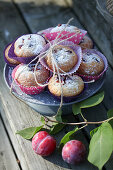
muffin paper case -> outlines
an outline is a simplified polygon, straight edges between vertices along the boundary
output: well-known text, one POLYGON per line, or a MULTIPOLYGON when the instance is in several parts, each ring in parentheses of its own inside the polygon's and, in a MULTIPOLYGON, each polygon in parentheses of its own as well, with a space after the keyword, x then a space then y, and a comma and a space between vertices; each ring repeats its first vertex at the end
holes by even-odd
MULTIPOLYGON (((41 93, 45 88, 46 87, 37 86, 33 86, 27 87, 29 86, 24 86, 18 83, 16 79, 14 80, 15 82, 20 88, 24 93, 31 95, 33 95, 41 93)), ((21 65, 23 64, 19 64, 18 66, 13 69, 12 74, 12 78, 14 79, 15 78, 15 74, 17 70, 20 66, 21 65)), ((50 77, 49 77, 45 83, 47 83, 50 77)))
MULTIPOLYGON (((61 45, 69 47, 75 52, 78 57, 78 60, 75 66, 68 72, 64 73, 60 73, 60 75, 68 75, 76 72, 78 69, 82 60, 82 51, 80 46, 75 46, 73 42, 68 41, 64 41, 64 42, 57 44, 60 45, 61 45)), ((54 71, 50 69, 46 63, 45 59, 43 58, 39 60, 41 61, 40 62, 44 67, 52 72, 54 71)), ((41 52, 43 52, 49 49, 50 45, 49 42, 45 47, 43 51, 41 52)), ((54 41, 52 41, 51 43, 52 45, 54 41)), ((40 56, 39 59, 41 56, 40 54, 40 56)))
MULTIPOLYGON (((82 39, 87 32, 87 31, 80 29, 80 33, 77 33, 77 34, 73 32, 63 31, 62 32, 58 37, 59 38, 64 35, 67 34, 69 34, 61 38, 62 40, 65 39, 66 39, 74 35, 75 35, 75 36, 67 40, 73 42, 75 44, 79 44, 82 39)), ((45 30, 42 32, 49 41, 55 40, 57 36, 59 33, 60 32, 55 32, 51 33, 49 32, 53 29, 52 28, 48 28, 50 29, 45 30)))
MULTIPOLYGON (((15 42, 19 37, 12 43, 12 46, 11 46, 8 54, 10 58, 14 59, 22 63, 27 64, 31 62, 29 61, 32 61, 35 57, 39 55, 40 53, 34 56, 28 57, 18 57, 14 52, 14 44, 15 42)), ((43 35, 39 34, 37 34, 43 37, 45 40, 47 44, 47 41, 44 37, 43 35)), ((22 36, 21 34, 20 38, 22 36)))
MULTIPOLYGON (((5 52, 7 48, 11 43, 9 43, 5 48, 3 53, 4 55, 3 54, 5 62, 9 65, 14 67, 15 66, 19 65, 17 64, 11 64, 7 59, 5 55, 5 52)), ((17 61, 17 60, 16 59, 16 61, 17 61)))
POLYGON ((89 81, 94 80, 94 81, 99 79, 106 71, 108 67, 108 63, 106 57, 100 52, 95 49, 86 49, 82 51, 84 52, 83 53, 87 52, 92 53, 94 53, 101 57, 104 63, 104 70, 98 75, 94 76, 84 75, 77 73, 76 74, 83 78, 84 78, 85 81, 89 81))

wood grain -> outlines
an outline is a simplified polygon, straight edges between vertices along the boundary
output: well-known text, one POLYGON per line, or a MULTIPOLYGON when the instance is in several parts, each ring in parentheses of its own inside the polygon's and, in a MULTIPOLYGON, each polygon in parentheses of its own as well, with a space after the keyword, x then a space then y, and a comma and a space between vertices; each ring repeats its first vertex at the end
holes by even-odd
MULTIPOLYGON (((6 86, 2 76, 3 72, 3 58, 1 59, 0 68, 0 90, 1 108, 1 112, 5 123, 6 123, 8 131, 10 135, 16 152, 20 160, 21 165, 23 169, 28 170, 28 169, 33 170, 37 169, 37 165, 38 165, 38 169, 42 170, 43 169, 64 169, 64 168, 68 169, 72 168, 74 170, 75 166, 70 166, 65 163, 57 152, 52 155, 52 157, 48 158, 45 159, 41 157, 36 155, 32 150, 31 143, 31 141, 27 141, 23 139, 19 136, 14 134, 16 131, 22 129, 26 127, 35 126, 39 126, 40 124, 40 115, 29 107, 23 103, 18 100, 9 93, 9 89, 6 86)), ((9 6, 11 10, 10 12, 12 16, 13 19, 10 18, 10 25, 7 22, 6 26, 3 24, 2 24, 2 28, 3 30, 6 28, 7 32, 10 32, 10 38, 9 38, 2 33, 1 32, 2 38, 1 47, 1 55, 3 52, 3 48, 7 43, 16 38, 16 36, 25 32, 28 32, 20 17, 18 13, 15 9, 15 6, 9 1, 6 3, 2 3, 2 8, 5 10, 1 12, 5 14, 5 11, 9 6), (14 25, 16 19, 18 22, 14 25), (10 26, 11 25, 13 25, 13 28, 10 26)), ((81 165, 76 167, 76 169, 81 170, 79 169, 84 169, 84 165, 87 169, 95 169, 95 167, 94 167, 86 161, 85 163, 81 165)), ((4 17, 2 14, 2 22, 3 23, 4 23, 4 19, 10 15, 7 11, 7 15, 6 13, 4 17)), ((57 136, 57 140, 60 140, 61 138, 65 133, 66 132, 62 132, 61 134, 57 136)), ((88 146, 88 144, 84 136, 82 134, 80 135, 84 140, 84 141, 88 146)), ((29 22, 29 26, 31 27, 31 25, 29 22)))
MULTIPOLYGON (((39 126, 40 124, 40 115, 29 107, 23 103, 18 100, 9 93, 9 89, 6 86, 4 82, 2 74, 3 70, 3 60, 2 58, 2 63, 0 63, 0 96, 2 105, 1 108, 2 115, 4 119, 4 122, 7 124, 6 122, 9 122, 9 124, 7 127, 13 143, 16 152, 20 160, 20 161, 22 168, 27 170, 30 169, 37 169, 37 165, 38 165, 38 169, 42 170, 43 169, 53 169, 62 169, 66 168, 68 169, 73 168, 71 169, 75 168, 75 166, 70 166, 65 163, 57 152, 52 155, 52 157, 45 159, 41 157, 36 155, 32 150, 31 143, 31 141, 27 141, 23 139, 19 136, 14 134, 16 131, 22 129, 26 127, 35 126, 39 126), (10 130, 9 132, 9 130, 11 126, 12 133, 10 130)), ((13 35, 13 30, 14 30, 21 33, 20 34, 25 31, 26 31, 26 27, 24 25, 21 29, 21 25, 22 21, 20 20, 18 24, 14 24, 14 21, 10 19, 10 23, 13 25, 13 29, 10 30, 11 39, 15 39, 15 35, 13 35)), ((87 169, 95 169, 95 167, 94 167, 86 161, 85 163, 79 166, 77 166, 76 169, 84 169, 84 165, 87 169)), ((66 132, 62 132, 61 134, 57 136, 57 137, 58 142, 61 138, 65 133, 66 132)), ((1 45, 1 53, 2 55, 4 44, 5 46, 5 42, 4 41, 1 45)), ((81 135, 87 145, 89 145, 88 144, 84 136, 81 133, 81 135)), ((13 5, 10 4, 12 12, 14 12, 13 9, 13 5)), ((5 39, 6 43, 7 41, 7 40, 3 35, 3 40, 5 39)), ((17 13, 16 12, 16 18, 17 16, 19 21, 19 17, 17 13)), ((9 32, 10 27, 6 29, 8 30, 9 32)))
MULTIPOLYGON (((46 0, 39 1, 32 0, 34 1, 28 0, 30 1, 25 0, 21 0, 21 4, 19 0, 14 0, 14 1, 16 5, 22 13, 23 16, 28 25, 28 26, 33 33, 41 30, 46 29, 46 28, 55 26, 61 23, 67 23, 67 21, 72 17, 76 17, 70 12, 70 8, 68 8, 67 3, 66 4, 65 0, 58 0, 60 1, 54 0, 46 0)), ((74 26, 76 22, 73 20, 72 24, 74 24, 74 26)), ((78 24, 79 26, 79 21, 78 24)))
MULTIPOLYGON (((74 12, 77 16, 82 24, 83 24, 90 34, 94 41, 98 46, 107 58, 109 62, 112 66, 113 68, 113 52, 112 48, 113 44, 113 33, 112 35, 113 30, 113 26, 111 26, 111 23, 106 20, 103 16, 99 10, 98 6, 96 2, 96 0, 90 1, 91 0, 87 0, 87 3, 85 0, 77 1, 79 0, 74 0, 72 1, 72 5, 71 7, 74 11, 74 12)), ((102 0, 101 5, 103 2, 102 0)), ((99 2, 100 4, 100 1, 99 2)))
POLYGON ((8 138, 7 136, 7 132, 6 134, 3 124, 1 120, 1 115, 0 118, 0 170, 5 170, 3 169, 7 170, 11 169, 12 170, 20 170, 19 165, 18 167, 17 161, 12 148, 8 138))
MULTIPOLYGON (((1 57, 0 68, 0 87, 1 113, 3 118, 6 125, 16 152, 20 160, 21 165, 24 170, 33 170, 37 169, 37 165, 39 170, 53 169, 57 170, 58 169, 71 169, 84 170, 84 168, 88 170, 98 169, 86 161, 83 164, 76 166, 69 165, 64 162, 61 157, 56 151, 52 156, 47 158, 43 158, 37 155, 32 151, 31 142, 23 139, 19 136, 14 134, 16 131, 27 127, 34 126, 40 126, 40 115, 25 104, 21 102, 14 97, 9 93, 9 89, 6 86, 2 76, 3 72, 4 63, 1 57)), ((69 18, 74 17, 72 24, 82 28, 82 26, 79 22, 77 18, 73 13, 70 8, 67 8, 67 4, 63 3, 65 2, 61 0, 61 4, 57 1, 51 3, 48 1, 41 1, 41 4, 39 4, 39 1, 24 0, 18 1, 20 0, 15 0, 13 5, 10 0, 7 1, 5 0, 0 7, 2 11, 0 9, 0 18, 2 27, 0 27, 4 32, 0 32, 1 39, 0 54, 2 57, 4 46, 8 43, 13 40, 18 36, 29 32, 29 30, 33 33, 45 28, 57 25, 59 23, 63 23, 67 22, 69 18), (3 23, 6 18, 8 19, 6 24, 3 23), (4 12, 7 10, 7 13, 4 12), (8 10, 10 7, 10 11, 8 10)), ((99 106, 100 107, 88 109, 85 113, 88 120, 100 120, 105 118, 106 114, 106 110, 104 106, 107 101, 106 107, 109 107, 108 104, 110 101, 110 106, 113 106, 110 96, 110 91, 103 105, 99 106)), ((83 132, 79 132, 74 138, 79 139, 84 142, 88 150, 88 143, 86 138, 83 132)), ((57 141, 59 142, 61 138, 66 132, 70 130, 67 126, 67 129, 56 136, 57 141)), ((109 91, 107 82, 103 89, 107 92, 109 91)), ((90 130, 97 126, 89 127, 85 131, 89 133, 90 130)), ((108 74, 109 83, 110 81, 111 83, 110 76, 113 73, 111 68, 110 75, 108 74)), ((109 165, 106 167, 112 167, 112 160, 109 165)))

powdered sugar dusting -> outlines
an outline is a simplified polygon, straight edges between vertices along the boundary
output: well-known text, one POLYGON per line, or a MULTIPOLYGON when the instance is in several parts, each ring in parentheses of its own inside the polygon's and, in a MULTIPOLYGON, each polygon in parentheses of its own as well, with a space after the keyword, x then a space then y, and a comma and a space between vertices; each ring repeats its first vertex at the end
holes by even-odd
MULTIPOLYGON (((76 89, 77 92, 79 89, 79 87, 82 83, 83 85, 83 82, 81 78, 75 75, 70 75, 72 76, 66 76, 61 78, 62 86, 64 88, 68 90, 71 90, 76 89)), ((60 85, 57 75, 55 78, 56 84, 55 82, 55 86, 59 86, 60 89, 60 85)))
POLYGON ((93 53, 83 53, 83 62, 92 63, 93 61, 96 62, 94 61, 99 62, 101 61, 99 56, 97 54, 93 53))
POLYGON ((72 88, 76 89, 77 92, 79 89, 80 84, 83 83, 81 79, 77 76, 70 76, 70 79, 68 76, 64 84, 64 87, 67 87, 69 89, 74 89, 72 88))
POLYGON ((77 32, 79 29, 77 27, 68 25, 66 28, 65 28, 66 24, 61 24, 63 25, 57 26, 53 28, 52 29, 50 32, 51 33, 62 31, 64 28, 66 29, 64 30, 72 33, 73 32, 77 32))
POLYGON ((28 75, 28 74, 30 70, 30 68, 25 66, 28 66, 25 64, 23 65, 22 65, 19 67, 18 68, 15 74, 15 78, 17 79, 20 73, 21 75, 24 71, 24 76, 28 75))
POLYGON ((102 62, 100 57, 96 54, 95 53, 91 53, 87 52, 88 53, 83 53, 83 62, 88 64, 89 67, 85 67, 85 72, 88 74, 93 75, 97 74, 97 69, 98 63, 99 65, 101 61, 102 62), (92 64, 93 62, 93 66, 92 68, 92 64))
MULTIPOLYGON (((73 46, 74 44, 75 43, 69 41, 65 41, 61 43, 58 45, 62 45, 67 47, 68 45, 69 47, 70 48, 74 51, 77 56, 77 63, 75 65, 69 72, 65 73, 59 73, 62 75, 66 75, 66 74, 70 75, 78 70, 79 67, 82 59, 82 52, 81 47, 77 46, 73 46)), ((48 67, 47 63, 46 63, 44 58, 40 60, 41 64, 48 70, 49 70, 53 72, 53 70, 48 67)), ((43 50, 42 52, 43 52, 49 49, 50 46, 49 43, 47 44, 46 45, 43 50)), ((71 59, 70 62, 72 61, 71 59)), ((64 66, 64 63, 63 64, 64 66)))
POLYGON ((31 53, 33 55, 37 55, 43 48, 46 43, 44 38, 42 36, 35 34, 27 34, 29 35, 24 35, 17 39, 15 43, 15 50, 17 55, 21 52, 19 51, 23 51, 25 53, 31 53))
POLYGON ((71 60, 73 55, 74 55, 72 51, 65 48, 61 48, 59 49, 55 49, 53 52, 53 57, 54 57, 58 64, 64 64, 70 61, 71 60))
MULTIPOLYGON (((34 66, 36 65, 32 65, 28 66, 25 64, 21 64, 18 68, 15 74, 15 76, 16 80, 21 73, 21 75, 24 79, 25 77, 29 79, 29 75, 32 75, 34 78, 34 66)), ((37 67, 36 71, 40 73, 38 74, 41 75, 42 71, 44 75, 44 72, 46 75, 47 71, 49 74, 49 71, 44 68, 40 63, 37 67)), ((43 74, 40 78, 41 79, 42 78, 43 80, 43 74)))

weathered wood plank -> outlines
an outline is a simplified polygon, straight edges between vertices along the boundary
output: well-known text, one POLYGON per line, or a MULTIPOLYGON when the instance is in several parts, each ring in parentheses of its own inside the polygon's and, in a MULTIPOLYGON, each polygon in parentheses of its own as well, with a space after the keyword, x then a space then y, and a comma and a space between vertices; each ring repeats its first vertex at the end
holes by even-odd
MULTIPOLYGON (((34 111, 26 105, 16 99, 9 94, 9 91, 5 85, 2 75, 3 67, 3 60, 2 58, 0 65, 0 96, 3 109, 2 110, 2 115, 4 119, 5 119, 3 115, 5 110, 5 113, 11 127, 13 133, 14 135, 16 131, 22 129, 26 127, 33 126, 39 126, 40 124, 40 115, 34 111)), ((53 155, 53 156, 47 159, 48 160, 41 158, 43 157, 38 156, 33 152, 32 151, 31 142, 29 141, 27 141, 18 136, 13 135, 15 136, 11 138, 14 139, 15 137, 14 143, 16 140, 17 144, 14 144, 13 142, 16 151, 20 160, 22 167, 24 167, 24 169, 37 169, 37 165, 38 165, 38 169, 62 169, 66 168, 67 169, 71 169, 69 168, 75 169, 75 166, 71 166, 67 165, 62 159, 60 154, 59 156, 58 153, 54 154, 53 155), (19 146, 19 149, 16 148, 19 146), (21 156, 22 154, 22 158, 21 156), (24 160, 23 158, 24 156, 24 160)), ((13 32, 15 28, 15 32, 20 32, 20 35, 24 30, 24 26, 21 31, 21 20, 19 23, 18 28, 16 24, 16 27, 11 19, 10 22, 13 26, 13 31, 12 29, 10 30, 12 39, 16 37, 15 36, 13 33, 13 32)), ((84 165, 87 169, 95 169, 95 167, 94 167, 86 161, 85 163, 79 166, 76 166, 76 169, 84 169, 84 165)), ((4 47, 5 43, 9 41, 9 39, 7 40, 2 34, 3 38, 2 37, 3 41, 1 44, 1 55, 3 51, 3 45, 4 47)), ((84 142, 85 140, 87 144, 87 142, 84 137, 84 142)), ((64 133, 64 132, 60 135, 62 136, 64 133)), ((83 135, 79 135, 82 136, 83 138, 83 135)), ((4 27, 1 28, 4 29, 4 27)), ((4 121, 7 122, 7 120, 4 121)), ((59 137, 58 137, 59 139, 61 138, 59 137)))
POLYGON ((107 109, 109 109, 113 108, 113 94, 112 96, 113 88, 113 69, 109 66, 107 73, 105 84, 104 83, 103 89, 105 89, 105 96, 104 105, 105 105, 107 109))
POLYGON ((18 166, 17 161, 12 148, 9 140, 6 133, 4 128, 3 125, 2 121, 1 120, 1 116, 0 119, 0 170, 5 170, 3 169, 7 170, 11 169, 12 170, 20 170, 19 165, 18 166))
MULTIPOLYGON (((39 156, 38 156, 32 152, 31 144, 32 143, 23 139, 20 138, 22 137, 17 136, 12 138, 13 140, 14 145, 16 145, 16 140, 19 140, 20 143, 21 141, 20 145, 26 154, 27 154, 28 158, 26 158, 28 162, 30 165, 30 169, 36 169, 37 165, 39 166, 39 169, 45 168, 45 170, 50 168, 51 165, 51 169, 65 169, 63 168, 70 169, 75 169, 75 168, 79 170, 79 169, 83 169, 84 170, 84 166, 85 167, 90 170, 91 169, 97 169, 94 167, 86 161, 80 165, 76 166, 70 166, 64 163, 61 157, 57 151, 50 157, 46 158, 45 159, 45 160, 39 156), (41 165, 37 162, 40 161, 42 161, 40 162, 44 164, 40 166, 41 165), (29 153, 28 151, 29 149, 29 153)), ((40 116, 38 113, 34 113, 38 115, 37 119, 32 112, 33 112, 28 106, 28 110, 30 109, 31 111, 31 116, 33 119, 31 123, 31 125, 39 126, 40 122, 40 116)), ((86 146, 88 152, 88 144, 83 135, 81 132, 80 132, 75 135, 75 139, 81 140, 86 146)), ((63 131, 59 134, 55 136, 56 140, 57 140, 57 144, 58 144, 63 135, 68 131, 72 129, 72 127, 68 128, 67 127, 66 131, 63 131)), ((3 108, 2 111, 2 115, 5 122, 7 123, 9 122, 10 124, 9 126, 8 124, 8 129, 10 128, 11 123, 7 120, 7 118, 4 113, 3 108)), ((29 118, 29 113, 27 110, 27 115, 29 118)), ((25 127, 25 123, 24 122, 22 128, 25 127)), ((28 122, 26 121, 28 125, 28 127, 30 126, 28 122)), ((18 147, 18 141, 17 143, 17 147, 18 147)), ((21 131, 21 127, 17 127, 20 128, 21 131)), ((25 110, 24 113, 26 113, 25 110)), ((15 149, 17 150, 17 148, 15 149)), ((6 112, 6 109, 5 110, 6 112)), ((27 128, 27 125, 26 126, 27 128)), ((14 128, 13 129, 14 131, 14 128)), ((11 134, 10 135, 11 137, 11 134)), ((21 162, 21 159, 20 160, 21 162)))
POLYGON ((113 33, 113 27, 111 26, 110 25, 100 12, 98 7, 97 6, 96 0, 90 1, 91 0, 84 1, 86 0, 77 1, 79 0, 73 0, 71 8, 73 8, 74 11, 77 16, 88 31, 93 39, 101 50, 105 55, 108 58, 109 62, 112 66, 113 68, 113 52, 112 48, 113 44, 113 36, 112 31, 113 33))
MULTIPOLYGON (((45 12, 44 15, 43 12, 43 7, 46 5, 40 5, 44 2, 40 2, 42 3, 38 5, 39 1, 36 1, 38 2, 32 1, 34 2, 32 6, 31 5, 30 0, 28 5, 26 1, 26 3, 20 3, 18 2, 20 1, 16 0, 15 1, 22 12, 24 17, 33 33, 34 32, 36 32, 42 29, 56 25, 59 23, 65 23, 67 22, 69 18, 73 17, 74 19, 72 22, 72 24, 77 26, 81 28, 83 28, 82 26, 77 19, 70 9, 65 9, 61 11, 60 11, 62 7, 57 8, 57 13, 59 13, 55 18, 53 14, 54 14, 54 10, 49 10, 52 8, 51 4, 49 5, 45 8, 45 12), (33 18, 32 20, 31 12, 33 16, 38 16, 33 18), (51 14, 51 17, 49 17, 47 13, 51 14), (40 13, 43 14, 43 15, 40 16, 40 13), (36 26, 32 25, 35 23, 36 26), (28 8, 29 10, 26 9, 28 8), (48 16, 49 18, 48 20, 48 16), (39 9, 41 10, 38 10, 39 9), (48 12, 49 11, 51 12, 48 12), (41 25, 42 24, 44 25, 41 25)), ((110 92, 108 87, 110 82, 112 78, 113 72, 111 68, 110 69, 110 65, 107 73, 105 85, 104 84, 103 90, 105 90, 105 98, 104 103, 108 109, 112 107, 113 107, 113 98, 111 92, 110 92), (110 107, 107 107, 108 106, 110 107)), ((85 2, 85 4, 90 11, 92 9, 90 9, 95 3, 93 2, 85 2)), ((93 21, 93 19, 91 18, 91 22, 94 22, 95 22, 95 27, 98 27, 98 29, 100 32, 101 27, 100 26, 96 20, 96 19, 93 21)), ((74 8, 77 8, 75 7, 77 4, 79 5, 83 3, 78 1, 75 3, 72 1, 73 2, 69 4, 74 8)), ((96 42, 97 45, 100 44, 106 43, 103 35, 102 33, 103 43, 101 43, 97 41, 96 42)), ((88 33, 92 34, 94 33, 95 37, 94 29, 89 30, 88 28, 88 33)), ((93 24, 88 24, 88 18, 85 27, 87 24, 87 28, 93 24)), ((102 46, 102 51, 107 49, 102 46)), ((91 16, 92 17, 92 15, 95 15, 95 12, 92 12, 91 16)), ((110 59, 110 62, 112 62, 112 59, 110 59)), ((104 23, 103 19, 101 22, 101 24, 103 20, 103 24, 104 23)), ((84 24, 84 21, 81 22, 84 24)), ((97 37, 100 39, 100 36, 97 37)), ((106 57, 108 58, 108 54, 106 57)), ((95 39, 94 38, 92 35, 93 39, 95 39)), ((68 4, 70 2, 69 0, 68 4)), ((80 12, 83 13, 83 12, 84 11, 80 12)), ((102 32, 103 30, 103 29, 101 30, 102 32)), ((111 39, 106 40, 109 41, 109 40, 111 39)), ((76 9, 79 10, 81 9, 76 9)), ((83 15, 82 13, 81 15, 83 15)), ((98 31, 98 35, 99 33, 98 31)), ((54 5, 53 6, 54 8, 54 5)), ((82 18, 83 20, 83 17, 82 18)), ((112 86, 111 87, 112 89, 112 86)))
POLYGON ((113 14, 112 16, 107 8, 107 0, 96 0, 97 4, 97 9, 102 15, 104 19, 105 17, 105 19, 112 28, 113 26, 113 14))
MULTIPOLYGON (((17 1, 15 1, 22 12, 23 16, 32 32, 35 32, 41 30, 39 29, 44 29, 51 26, 57 25, 58 23, 67 22, 67 20, 73 16, 75 18, 72 24, 81 27, 75 16, 71 13, 70 9, 66 9, 65 7, 55 8, 56 7, 55 5, 51 6, 44 6, 44 8, 41 4, 40 7, 34 3, 30 1, 23 1, 23 3, 16 0, 17 1), (54 8, 52 11, 53 6, 54 8)), ((33 126, 37 125, 38 127, 40 123, 40 115, 39 115, 34 111, 24 104, 20 102, 16 99, 14 97, 10 96, 8 89, 6 89, 6 87, 3 82, 3 80, 1 77, 1 86, 2 92, 0 92, 1 98, 1 100, 3 104, 3 108, 5 111, 6 115, 9 120, 10 125, 14 133, 18 130, 19 130, 25 127, 33 126), (16 119, 18 116, 18 120, 16 119)), ((21 164, 23 165, 25 161, 26 167, 23 169, 36 169, 37 165, 39 166, 38 169, 64 169, 64 168, 68 169, 72 168, 73 169, 84 169, 84 167, 87 169, 96 169, 89 165, 86 161, 86 163, 79 166, 70 166, 61 161, 61 156, 59 156, 56 152, 57 156, 57 159, 55 155, 55 154, 51 157, 46 160, 38 156, 32 152, 31 143, 31 142, 24 140, 20 137, 18 136, 14 136, 17 141, 17 145, 16 146, 15 145, 16 151, 19 144, 20 148, 18 150, 22 150, 20 152, 18 151, 19 158, 21 159, 21 164), (25 156, 25 159, 21 158, 21 156, 22 154, 24 158, 25 156)), ((14 25, 14 21, 12 22, 13 28, 14 29, 15 28, 15 35, 17 30, 21 35, 23 30, 24 33, 24 27, 26 30, 25 26, 21 28, 16 27, 14 25)), ((11 39, 15 38, 15 36, 11 30, 11 39)), ((91 110, 93 116, 94 116, 95 119, 95 110, 91 110)), ((85 139, 81 133, 80 137, 84 139, 81 140, 85 141, 85 139)), ((64 134, 64 131, 61 135, 57 137, 59 141, 60 137, 64 134)), ((4 42, 1 47, 1 50, 5 44, 4 42)), ((20 27, 22 22, 20 20, 20 24, 19 22, 20 27)), ((6 40, 6 37, 4 41, 9 41, 9 39, 6 40)), ((3 68, 3 65, 1 65, 1 68, 3 68)), ((97 118, 99 118, 97 114, 96 112, 97 118)), ((4 35, 3 37, 3 42, 4 40, 4 35)), ((1 76, 3 74, 1 73, 0 73, 1 76)), ((84 143, 88 144, 87 142, 84 143)), ((2 114, 3 116, 3 111, 2 114)))
MULTIPOLYGON (((13 4, 12 4, 10 0, 3 0, 5 1, 0 1, 0 19, 1 23, 0 30, 0 55, 1 57, 0 61, 1 77, 3 77, 3 69, 5 62, 4 64, 3 55, 3 51, 5 46, 9 43, 14 40, 14 39, 22 34, 28 33, 28 31, 25 26, 25 25, 22 21, 20 16, 19 16, 18 12, 15 8, 13 4)), ((16 146, 15 151, 20 158, 21 156, 21 164, 23 169, 28 169, 27 166, 26 161, 24 159, 24 154, 22 153, 20 148, 19 148, 19 144, 17 145, 16 146), (16 151, 19 149, 17 149, 18 147, 20 150, 20 152, 16 151)), ((11 137, 12 142, 15 137, 14 138, 14 133, 12 133, 13 138, 11 137)), ((9 129, 9 127, 7 127, 8 132, 12 132, 9 129)), ((0 98, 2 96, 5 94, 0 94, 0 98)), ((6 125, 7 126, 9 120, 7 120, 6 125)), ((15 148, 15 141, 13 144, 15 148)), ((4 84, 4 80, 2 79, 3 82, 4 84)), ((0 90, 1 91, 2 91, 2 87, 0 90)), ((7 96, 7 92, 5 95, 7 96)), ((10 101, 9 99, 8 103, 10 101)), ((5 88, 7 88, 6 86, 5 88)), ((16 113, 16 110, 15 111, 16 113)))
MULTIPOLYGON (((24 34, 28 32, 24 24, 21 20, 21 18, 18 13, 14 6, 11 2, 10 0, 3 0, 5 1, 0 1, 0 18, 1 22, 0 31, 0 44, 2 40, 3 43, 4 41, 4 45, 5 45, 10 42, 14 40, 14 39, 22 34, 24 34), (15 28, 19 27, 18 28, 18 29, 15 28), (12 33, 13 31, 13 35, 12 33)), ((1 47, 2 51, 3 51, 4 46, 1 47)))
MULTIPOLYGON (((19 101, 15 101, 17 100, 9 94, 8 90, 5 89, 5 86, 4 89, 2 88, 5 98, 2 96, 1 98, 5 112, 9 120, 10 125, 14 133, 18 130, 20 130, 26 127, 33 126, 39 126, 40 124, 40 115, 34 111, 24 104, 19 101), (17 119, 18 116, 18 121, 17 119), (7 93, 7 97, 6 95, 7 93)), ((52 170, 53 169, 63 169, 60 167, 64 167, 68 169, 70 167, 74 170, 75 166, 69 166, 62 160, 61 155, 60 155, 56 152, 52 155, 53 156, 46 159, 48 160, 41 158, 43 157, 38 156, 32 151, 31 142, 29 141, 27 141, 18 136, 15 136, 15 139, 16 137, 21 148, 21 152, 23 153, 28 166, 26 169, 36 169, 38 163, 38 167, 40 170, 43 169, 48 169, 50 166, 52 170), (52 164, 53 163, 55 164, 52 164)), ((88 168, 86 169, 95 169, 92 165, 87 162, 84 163, 79 166, 76 166, 76 169, 78 169, 78 170, 83 168, 84 170, 84 166, 88 168)), ((57 141, 59 141, 61 137, 62 136, 66 133, 62 132, 61 136, 58 135, 57 137, 57 141)), ((80 135, 80 136, 85 143, 86 144, 88 145, 83 136, 84 135, 80 135)), ((21 156, 20 158, 19 157, 21 163, 21 156)), ((4 114, 3 112, 2 115, 4 114)))
POLYGON ((36 32, 49 27, 57 25, 58 23, 62 23, 63 20, 64 24, 66 22, 73 16, 71 15, 70 17, 70 13, 68 7, 67 9, 67 5, 64 0, 60 1, 52 0, 44 1, 34 1, 36 0, 30 1, 32 0, 26 1, 22 0, 21 3, 17 0, 14 0, 14 1, 19 8, 29 27, 32 32, 36 32))
MULTIPOLYGON (((113 108, 113 99, 112 95, 113 89, 112 83, 113 77, 112 78, 113 74, 113 70, 109 67, 107 74, 105 83, 102 89, 105 91, 105 97, 102 103, 98 106, 91 108, 87 109, 83 109, 83 114, 85 118, 89 121, 99 121, 107 119, 107 111, 112 108, 113 108)), ((112 154, 109 160, 105 165, 105 168, 109 170, 112 170, 113 168, 113 154, 112 154)), ((90 131, 95 128, 99 126, 95 125, 89 125, 85 128, 85 132, 86 131, 89 138, 90 140, 90 131)), ((79 115, 79 119, 82 120, 80 116, 79 115)))

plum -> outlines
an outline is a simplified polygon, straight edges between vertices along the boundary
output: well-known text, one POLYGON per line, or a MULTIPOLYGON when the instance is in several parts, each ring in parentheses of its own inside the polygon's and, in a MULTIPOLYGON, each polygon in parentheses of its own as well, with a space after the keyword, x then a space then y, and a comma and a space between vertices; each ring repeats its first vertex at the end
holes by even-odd
POLYGON ((43 156, 47 156, 51 154, 52 154, 56 147, 56 140, 45 131, 41 131, 37 133, 36 133, 32 140, 32 147, 36 154, 43 156))
POLYGON ((68 142, 67 142, 64 146, 62 150, 62 157, 65 162, 72 164, 77 164, 81 162, 85 159, 86 155, 86 150, 85 145, 80 141, 76 140, 72 140, 68 142))

